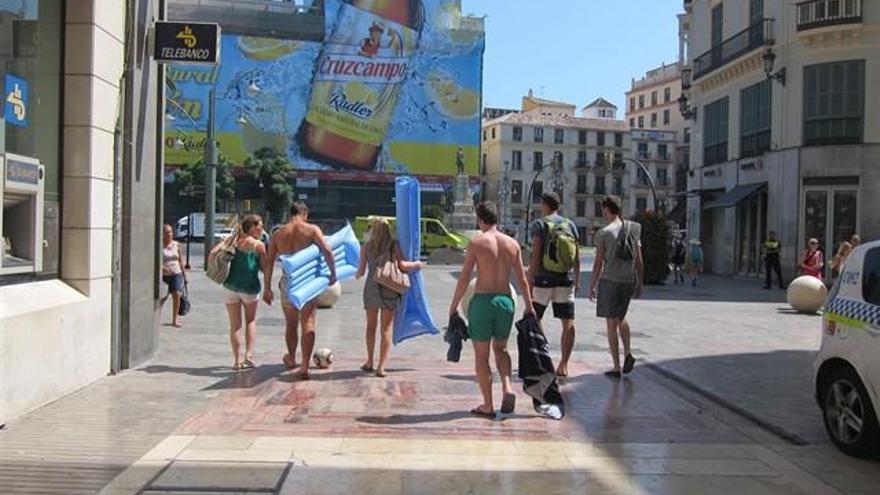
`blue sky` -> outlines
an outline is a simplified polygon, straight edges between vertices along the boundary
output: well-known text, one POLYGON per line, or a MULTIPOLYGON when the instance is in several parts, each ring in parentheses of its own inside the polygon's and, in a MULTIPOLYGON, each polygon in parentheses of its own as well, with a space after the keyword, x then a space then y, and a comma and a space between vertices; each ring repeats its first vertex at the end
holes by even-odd
POLYGON ((580 107, 601 96, 615 103, 620 109, 619 118, 623 116, 625 92, 630 87, 631 79, 664 62, 676 62, 678 54, 678 28, 676 14, 682 11, 682 0, 463 0, 463 13, 486 16, 487 43, 484 62, 483 105, 489 107, 519 108, 521 98, 531 87, 537 96, 574 103, 580 107))

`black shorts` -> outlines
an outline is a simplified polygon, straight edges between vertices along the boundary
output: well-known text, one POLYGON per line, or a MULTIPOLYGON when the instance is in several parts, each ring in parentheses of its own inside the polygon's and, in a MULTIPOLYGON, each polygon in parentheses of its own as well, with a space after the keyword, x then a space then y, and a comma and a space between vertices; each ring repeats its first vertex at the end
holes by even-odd
POLYGON ((629 306, 634 294, 634 284, 617 282, 603 279, 599 281, 597 300, 597 317, 615 319, 624 319, 627 314, 629 306))

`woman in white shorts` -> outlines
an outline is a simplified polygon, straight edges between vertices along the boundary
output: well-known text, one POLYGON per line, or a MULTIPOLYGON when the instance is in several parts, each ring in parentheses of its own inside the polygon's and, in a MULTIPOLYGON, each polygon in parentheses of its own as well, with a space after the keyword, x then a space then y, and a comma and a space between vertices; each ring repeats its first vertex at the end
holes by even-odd
POLYGON ((230 265, 229 274, 224 284, 225 294, 225 303, 230 322, 230 339, 234 360, 233 369, 238 370, 254 368, 253 351, 256 334, 256 312, 261 291, 260 273, 264 262, 267 258, 266 246, 261 240, 263 225, 260 217, 256 215, 247 215, 242 220, 234 242, 235 253, 230 265), (241 349, 242 308, 244 312, 245 336, 245 354, 242 360, 241 349))

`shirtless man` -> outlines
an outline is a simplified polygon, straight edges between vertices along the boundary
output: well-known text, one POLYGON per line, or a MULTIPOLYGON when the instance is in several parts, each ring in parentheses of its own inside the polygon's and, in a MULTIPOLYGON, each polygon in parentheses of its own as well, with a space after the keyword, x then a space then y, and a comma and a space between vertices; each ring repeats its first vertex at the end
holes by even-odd
POLYGON ((515 396, 512 390, 511 378, 512 364, 507 349, 507 341, 513 324, 515 303, 509 291, 509 276, 513 270, 526 304, 526 314, 534 314, 532 299, 522 261, 520 246, 515 240, 497 231, 498 212, 496 207, 491 201, 478 204, 476 212, 481 232, 471 240, 449 311, 450 315, 455 314, 470 281, 475 265, 477 269, 476 288, 468 309, 469 333, 475 352, 475 368, 478 382, 483 398, 483 404, 471 410, 472 414, 490 419, 495 417, 492 393, 492 379, 489 361, 490 347, 494 351, 496 366, 501 377, 503 396, 500 412, 507 414, 512 413, 515 405, 515 396))
MULTIPOLYGON (((272 289, 272 277, 276 259, 280 255, 289 255, 305 249, 314 244, 321 250, 330 270, 330 286, 336 283, 335 262, 331 248, 325 239, 319 227, 308 223, 308 208, 303 202, 295 202, 290 209, 290 219, 287 224, 277 230, 271 237, 266 264, 264 266, 264 287, 263 300, 271 306, 274 296, 272 289)), ((282 358, 284 363, 290 370, 298 367, 295 358, 298 342, 298 326, 302 323, 302 361, 299 372, 303 379, 309 379, 309 367, 315 342, 315 319, 316 301, 311 302, 300 311, 286 298, 287 286, 286 276, 282 274, 279 286, 286 326, 285 339, 288 353, 282 358)))

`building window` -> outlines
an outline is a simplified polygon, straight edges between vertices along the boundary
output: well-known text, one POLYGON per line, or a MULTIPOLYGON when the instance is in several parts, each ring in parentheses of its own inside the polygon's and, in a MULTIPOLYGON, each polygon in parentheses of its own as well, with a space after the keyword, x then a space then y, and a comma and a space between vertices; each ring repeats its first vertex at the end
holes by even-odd
POLYGON ((534 130, 534 142, 537 143, 543 143, 543 139, 544 129, 541 127, 535 127, 534 130))
POLYGON ((588 162, 587 153, 585 150, 579 150, 577 156, 577 161, 576 166, 579 167, 586 167, 588 162))
POLYGON ((522 151, 518 150, 512 150, 511 165, 513 171, 522 171, 522 151))
POLYGON ((704 137, 704 154, 703 161, 705 166, 721 163, 727 161, 728 157, 728 109, 729 101, 727 96, 704 107, 703 131, 704 137))
POLYGON ((598 195, 602 195, 606 194, 605 176, 595 176, 595 189, 594 193, 598 195))
POLYGON ((657 126, 658 119, 657 118, 657 113, 652 113, 651 116, 651 128, 656 128, 657 126))
POLYGON ((667 144, 658 144, 657 148, 658 158, 661 160, 667 160, 669 159, 668 152, 668 148, 667 144))
POLYGON ((563 144, 564 142, 564 130, 562 129, 555 129, 554 132, 554 143, 557 144, 563 144))
POLYGON ((560 166, 564 167, 564 153, 562 152, 558 152, 558 151, 554 153, 554 160, 558 160, 559 167, 560 166))
POLYGON ((539 151, 535 151, 533 154, 533 171, 540 171, 543 166, 543 152, 539 151))
POLYGON ((664 89, 664 103, 669 103, 671 100, 671 88, 668 88, 668 87, 664 89))
POLYGON ((624 139, 623 133, 614 133, 614 137, 615 147, 620 148, 624 147, 623 146, 623 137, 624 139))
POLYGON ((656 172, 658 185, 665 186, 669 185, 668 172, 665 167, 660 167, 662 168, 658 168, 656 172))
POLYGON ((583 174, 579 174, 577 177, 576 192, 579 194, 587 194, 587 175, 583 174))
POLYGON ((740 157, 753 157, 770 150, 771 146, 772 80, 766 80, 741 90, 740 105, 741 132, 740 151, 740 157))
MULTIPOLYGON (((0 10, 0 44, 2 48, 0 72, 5 78, 4 100, 7 118, 0 129, 0 152, 5 154, 4 164, 0 164, 0 270, 0 285, 57 277, 60 257, 61 163, 60 129, 62 124, 62 68, 64 49, 64 13, 66 1, 32 1, 4 2, 0 10)), ((75 198, 79 201, 88 202, 88 198, 75 198)))
POLYGON ((522 127, 517 126, 513 126, 513 141, 520 142, 522 141, 523 131, 522 127))
POLYGON ((671 120, 671 113, 669 109, 667 109, 663 111, 663 124, 665 125, 669 125, 671 120))
POLYGON ((482 175, 486 175, 487 165, 487 154, 483 152, 482 156, 481 167, 481 173, 482 175))
POLYGON ((635 128, 635 120, 634 118, 630 118, 629 122, 630 126, 630 128, 635 128))
POLYGON ((602 203, 601 201, 595 201, 594 204, 594 217, 598 218, 602 218, 603 214, 603 210, 602 203))
POLYGON ((688 126, 688 128, 684 128, 683 135, 684 144, 689 144, 691 141, 691 130, 688 126))
POLYGON ((619 176, 613 178, 613 188, 612 192, 614 195, 621 196, 623 195, 623 178, 619 176))
POLYGON ((587 131, 583 130, 579 130, 578 133, 578 141, 579 145, 586 145, 587 143, 587 131))
MULTIPOLYGON (((721 46, 723 39, 723 3, 720 3, 712 8, 711 12, 710 35, 710 40, 712 48, 721 46)), ((721 55, 720 50, 718 55, 719 59, 721 55)))
POLYGON ((597 132, 597 146, 602 147, 606 146, 605 145, 605 132, 601 131, 597 132))
POLYGON ((631 111, 635 110, 635 97, 630 97, 629 102, 629 106, 631 111))
POLYGON ((482 140, 485 141, 487 140, 487 131, 485 130, 483 130, 482 136, 482 140))
POLYGON ((642 160, 648 159, 650 158, 649 153, 648 147, 648 143, 638 143, 637 148, 638 146, 638 158, 642 160))
POLYGON ((535 204, 541 202, 541 197, 543 193, 543 181, 534 181, 532 188, 532 203, 535 204))
POLYGON ((647 210, 647 198, 645 197, 640 197, 636 198, 636 210, 639 211, 643 211, 647 210))
POLYGON ((514 204, 521 204, 523 197, 523 182, 520 180, 513 180, 511 183, 511 202, 514 204))
POLYGON ((576 216, 579 217, 585 217, 586 215, 586 201, 580 200, 576 202, 576 216))
POLYGON ((639 116, 638 119, 638 128, 644 128, 644 116, 639 116))
POLYGON ((652 106, 656 106, 658 103, 658 95, 657 91, 653 91, 651 94, 651 104, 652 106))
POLYGON ((865 97, 865 60, 855 60, 808 66, 804 68, 804 145, 861 143, 863 139, 865 97))
POLYGON ((622 167, 623 165, 622 161, 623 159, 623 153, 619 152, 614 152, 613 156, 613 160, 612 164, 616 167, 622 167))
POLYGON ((645 95, 639 95, 639 109, 643 109, 645 105, 645 95))
POLYGON ((494 139, 496 138, 496 128, 494 127, 492 128, 491 129, 491 138, 494 139))

